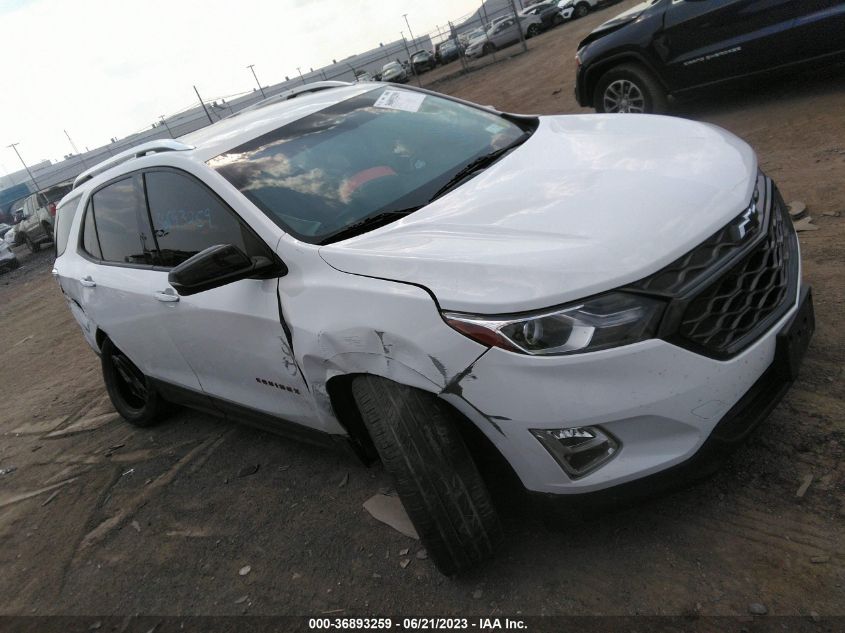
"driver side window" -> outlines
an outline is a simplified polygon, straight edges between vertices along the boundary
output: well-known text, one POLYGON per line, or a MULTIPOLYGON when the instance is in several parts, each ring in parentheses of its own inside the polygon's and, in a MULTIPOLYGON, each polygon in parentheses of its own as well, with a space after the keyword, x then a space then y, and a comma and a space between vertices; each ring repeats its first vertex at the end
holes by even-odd
POLYGON ((209 247, 224 244, 233 244, 249 256, 267 255, 267 248, 236 216, 234 212, 210 190, 191 177, 172 171, 152 171, 144 174, 148 205, 154 238, 158 248, 157 264, 166 267, 174 267, 209 247))

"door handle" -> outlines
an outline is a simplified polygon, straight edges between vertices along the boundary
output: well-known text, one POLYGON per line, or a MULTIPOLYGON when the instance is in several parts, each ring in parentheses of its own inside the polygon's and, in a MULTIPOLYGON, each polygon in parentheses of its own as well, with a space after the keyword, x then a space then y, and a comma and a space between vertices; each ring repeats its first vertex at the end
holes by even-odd
POLYGON ((84 277, 80 280, 80 284, 84 287, 92 288, 97 286, 96 285, 96 284, 90 275, 85 277, 84 277))
POLYGON ((178 302, 180 298, 173 289, 169 288, 168 289, 161 291, 154 292, 153 295, 156 300, 163 302, 178 302))

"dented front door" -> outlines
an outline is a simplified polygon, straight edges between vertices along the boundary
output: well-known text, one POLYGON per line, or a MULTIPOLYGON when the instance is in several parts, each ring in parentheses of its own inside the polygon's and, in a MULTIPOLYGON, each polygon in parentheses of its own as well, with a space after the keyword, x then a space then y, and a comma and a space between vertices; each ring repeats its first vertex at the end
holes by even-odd
POLYGON ((314 413, 308 389, 294 361, 280 317, 277 293, 278 279, 260 280, 248 279, 193 295, 179 298, 174 302, 166 323, 174 343, 195 372, 205 393, 222 401, 313 427, 314 413))

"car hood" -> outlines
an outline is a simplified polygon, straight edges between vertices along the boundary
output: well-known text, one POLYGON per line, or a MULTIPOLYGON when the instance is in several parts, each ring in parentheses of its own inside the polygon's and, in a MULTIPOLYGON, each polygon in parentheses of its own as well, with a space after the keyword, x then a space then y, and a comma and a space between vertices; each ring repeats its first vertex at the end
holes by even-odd
POLYGON ((643 13, 653 5, 650 2, 646 1, 638 4, 608 20, 597 27, 580 42, 578 49, 582 48, 591 42, 632 22, 639 18, 643 13))
POLYGON ((642 115, 541 116, 538 129, 524 144, 466 183, 413 214, 377 230, 320 248, 322 259, 340 271, 422 285, 432 292, 443 309, 487 314, 508 313, 553 306, 628 284, 654 273, 702 242, 741 212, 750 202, 756 179, 756 156, 746 143, 718 127, 677 118, 642 115))

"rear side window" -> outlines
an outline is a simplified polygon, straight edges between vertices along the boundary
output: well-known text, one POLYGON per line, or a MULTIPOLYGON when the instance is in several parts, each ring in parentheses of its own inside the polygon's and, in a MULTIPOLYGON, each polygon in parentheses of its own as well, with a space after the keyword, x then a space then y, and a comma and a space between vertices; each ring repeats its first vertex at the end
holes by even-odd
POLYGON ((147 200, 155 238, 158 245, 160 266, 173 267, 211 246, 222 244, 233 244, 249 255, 266 255, 266 248, 237 218, 232 210, 207 188, 189 176, 169 171, 154 171, 145 174, 147 200))
MULTIPOLYGON (((134 178, 130 177, 113 183, 97 191, 92 198, 94 223, 103 261, 121 263, 148 264, 148 259, 142 247, 138 225, 138 214, 144 203, 143 198, 139 193, 134 178)), ((88 219, 86 216, 86 230, 88 219)))
POLYGON ((79 196, 65 202, 57 208, 55 224, 55 234, 56 256, 61 256, 66 249, 71 225, 76 214, 80 200, 79 196))
POLYGON ((83 240, 82 247, 85 252, 96 259, 102 259, 102 255, 97 237, 96 230, 92 208, 90 202, 87 207, 85 216, 83 219, 83 228, 82 226, 83 240))
POLYGON ((59 201, 72 190, 72 184, 57 186, 46 191, 43 195, 47 204, 59 201))

